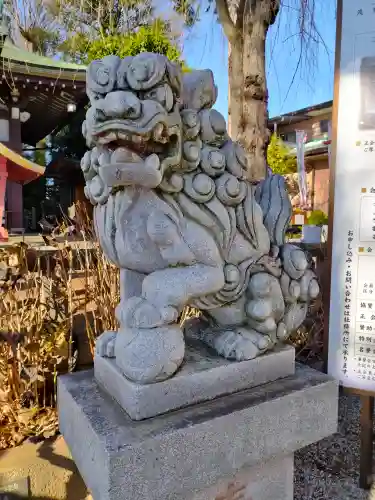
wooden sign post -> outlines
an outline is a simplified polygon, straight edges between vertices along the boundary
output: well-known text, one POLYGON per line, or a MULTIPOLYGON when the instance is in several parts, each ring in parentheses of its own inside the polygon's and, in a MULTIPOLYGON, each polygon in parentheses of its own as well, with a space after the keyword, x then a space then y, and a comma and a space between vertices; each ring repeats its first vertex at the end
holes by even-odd
POLYGON ((375 0, 338 0, 334 106, 332 125, 332 151, 330 192, 329 257, 331 261, 331 289, 328 295, 330 303, 325 306, 330 319, 327 323, 328 372, 340 381, 343 387, 360 395, 362 403, 361 422, 361 466, 360 483, 363 488, 370 487, 372 467, 373 414, 375 387, 375 0))

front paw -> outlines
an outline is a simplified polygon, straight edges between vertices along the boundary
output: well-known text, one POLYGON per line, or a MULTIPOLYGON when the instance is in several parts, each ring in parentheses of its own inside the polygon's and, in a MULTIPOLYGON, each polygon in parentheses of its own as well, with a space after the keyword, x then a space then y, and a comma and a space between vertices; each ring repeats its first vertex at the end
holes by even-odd
POLYGON ((95 354, 98 356, 111 358, 115 357, 115 352, 116 332, 107 331, 103 333, 97 338, 95 348, 95 354))
POLYGON ((119 309, 117 312, 119 318, 122 324, 132 328, 155 328, 160 326, 177 322, 178 316, 178 310, 172 306, 158 307, 145 299, 138 297, 130 298, 125 305, 118 305, 119 309))
POLYGON ((250 328, 239 327, 235 327, 232 329, 224 329, 216 333, 216 335, 212 337, 209 335, 203 335, 202 340, 212 347, 222 356, 227 359, 239 361, 242 361, 254 359, 273 347, 274 343, 269 336, 260 334, 260 333, 250 328))

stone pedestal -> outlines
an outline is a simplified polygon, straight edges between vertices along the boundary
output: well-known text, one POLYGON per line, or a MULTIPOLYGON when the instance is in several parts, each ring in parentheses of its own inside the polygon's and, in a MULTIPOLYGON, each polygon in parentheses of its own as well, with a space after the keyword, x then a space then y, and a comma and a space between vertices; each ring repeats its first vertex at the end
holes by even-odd
POLYGON ((142 385, 131 382, 123 375, 117 366, 114 358, 96 356, 94 362, 94 372, 96 381, 109 395, 113 397, 133 420, 141 420, 194 404, 214 399, 214 398, 264 384, 294 374, 295 366, 295 357, 294 348, 290 346, 279 346, 273 351, 257 358, 239 363, 231 361, 219 356, 211 349, 195 339, 187 338, 186 343, 185 361, 180 370, 171 378, 159 383, 142 385))
MULTIPOLYGON (((171 412, 145 420, 137 421, 131 419, 114 399, 99 386, 92 370, 59 378, 58 401, 60 428, 80 472, 95 500, 293 500, 293 452, 336 432, 338 384, 327 376, 305 367, 297 367, 295 373, 280 379, 171 412)), ((156 394, 161 398, 160 388, 155 385, 156 394)), ((241 363, 234 365, 241 370, 241 363)))

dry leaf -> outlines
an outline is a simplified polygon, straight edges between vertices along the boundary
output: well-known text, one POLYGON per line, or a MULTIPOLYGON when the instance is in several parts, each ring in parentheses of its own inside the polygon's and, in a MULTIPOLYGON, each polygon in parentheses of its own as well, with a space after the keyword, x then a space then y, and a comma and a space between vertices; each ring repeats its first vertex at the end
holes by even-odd
POLYGON ((34 342, 30 342, 24 346, 24 349, 30 352, 32 352, 34 353, 39 351, 40 347, 40 343, 34 342))
POLYGON ((55 407, 56 395, 56 375, 62 371, 67 371, 72 364, 69 356, 74 316, 79 313, 85 317, 87 342, 93 352, 96 336, 105 330, 117 330, 118 325, 114 312, 119 299, 119 271, 104 256, 96 241, 89 215, 77 203, 76 218, 81 236, 90 250, 76 251, 74 242, 66 241, 66 247, 56 238, 46 238, 46 243, 57 248, 54 257, 50 259, 51 275, 46 277, 46 258, 38 256, 38 252, 22 244, 0 249, 0 332, 7 332, 0 337, 0 449, 17 445, 27 438, 50 436, 56 432, 58 425, 55 407), (81 290, 77 291, 77 279, 74 283, 73 271, 80 269, 81 290))

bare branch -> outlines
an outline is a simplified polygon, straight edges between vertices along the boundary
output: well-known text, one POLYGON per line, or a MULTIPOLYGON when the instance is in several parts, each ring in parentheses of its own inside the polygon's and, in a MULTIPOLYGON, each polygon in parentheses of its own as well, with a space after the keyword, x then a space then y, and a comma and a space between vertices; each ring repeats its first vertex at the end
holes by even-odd
POLYGON ((320 28, 317 24, 317 20, 327 13, 330 9, 335 7, 335 0, 281 0, 280 4, 280 13, 277 17, 274 29, 272 31, 272 38, 269 63, 273 65, 274 51, 276 42, 281 43, 283 47, 283 52, 290 52, 294 67, 292 70, 289 84, 284 97, 283 95, 280 102, 281 112, 287 100, 290 96, 292 90, 297 81, 303 81, 314 88, 313 79, 317 69, 317 57, 321 49, 325 52, 329 61, 334 56, 330 52, 320 32, 320 28))
POLYGON ((236 24, 237 29, 242 31, 243 30, 244 16, 244 12, 245 8, 247 5, 247 0, 240 0, 237 11, 237 15, 236 24))
POLYGON ((219 19, 219 21, 222 26, 225 33, 229 41, 233 41, 237 38, 239 33, 234 24, 230 16, 227 0, 216 0, 216 6, 217 12, 219 19))

